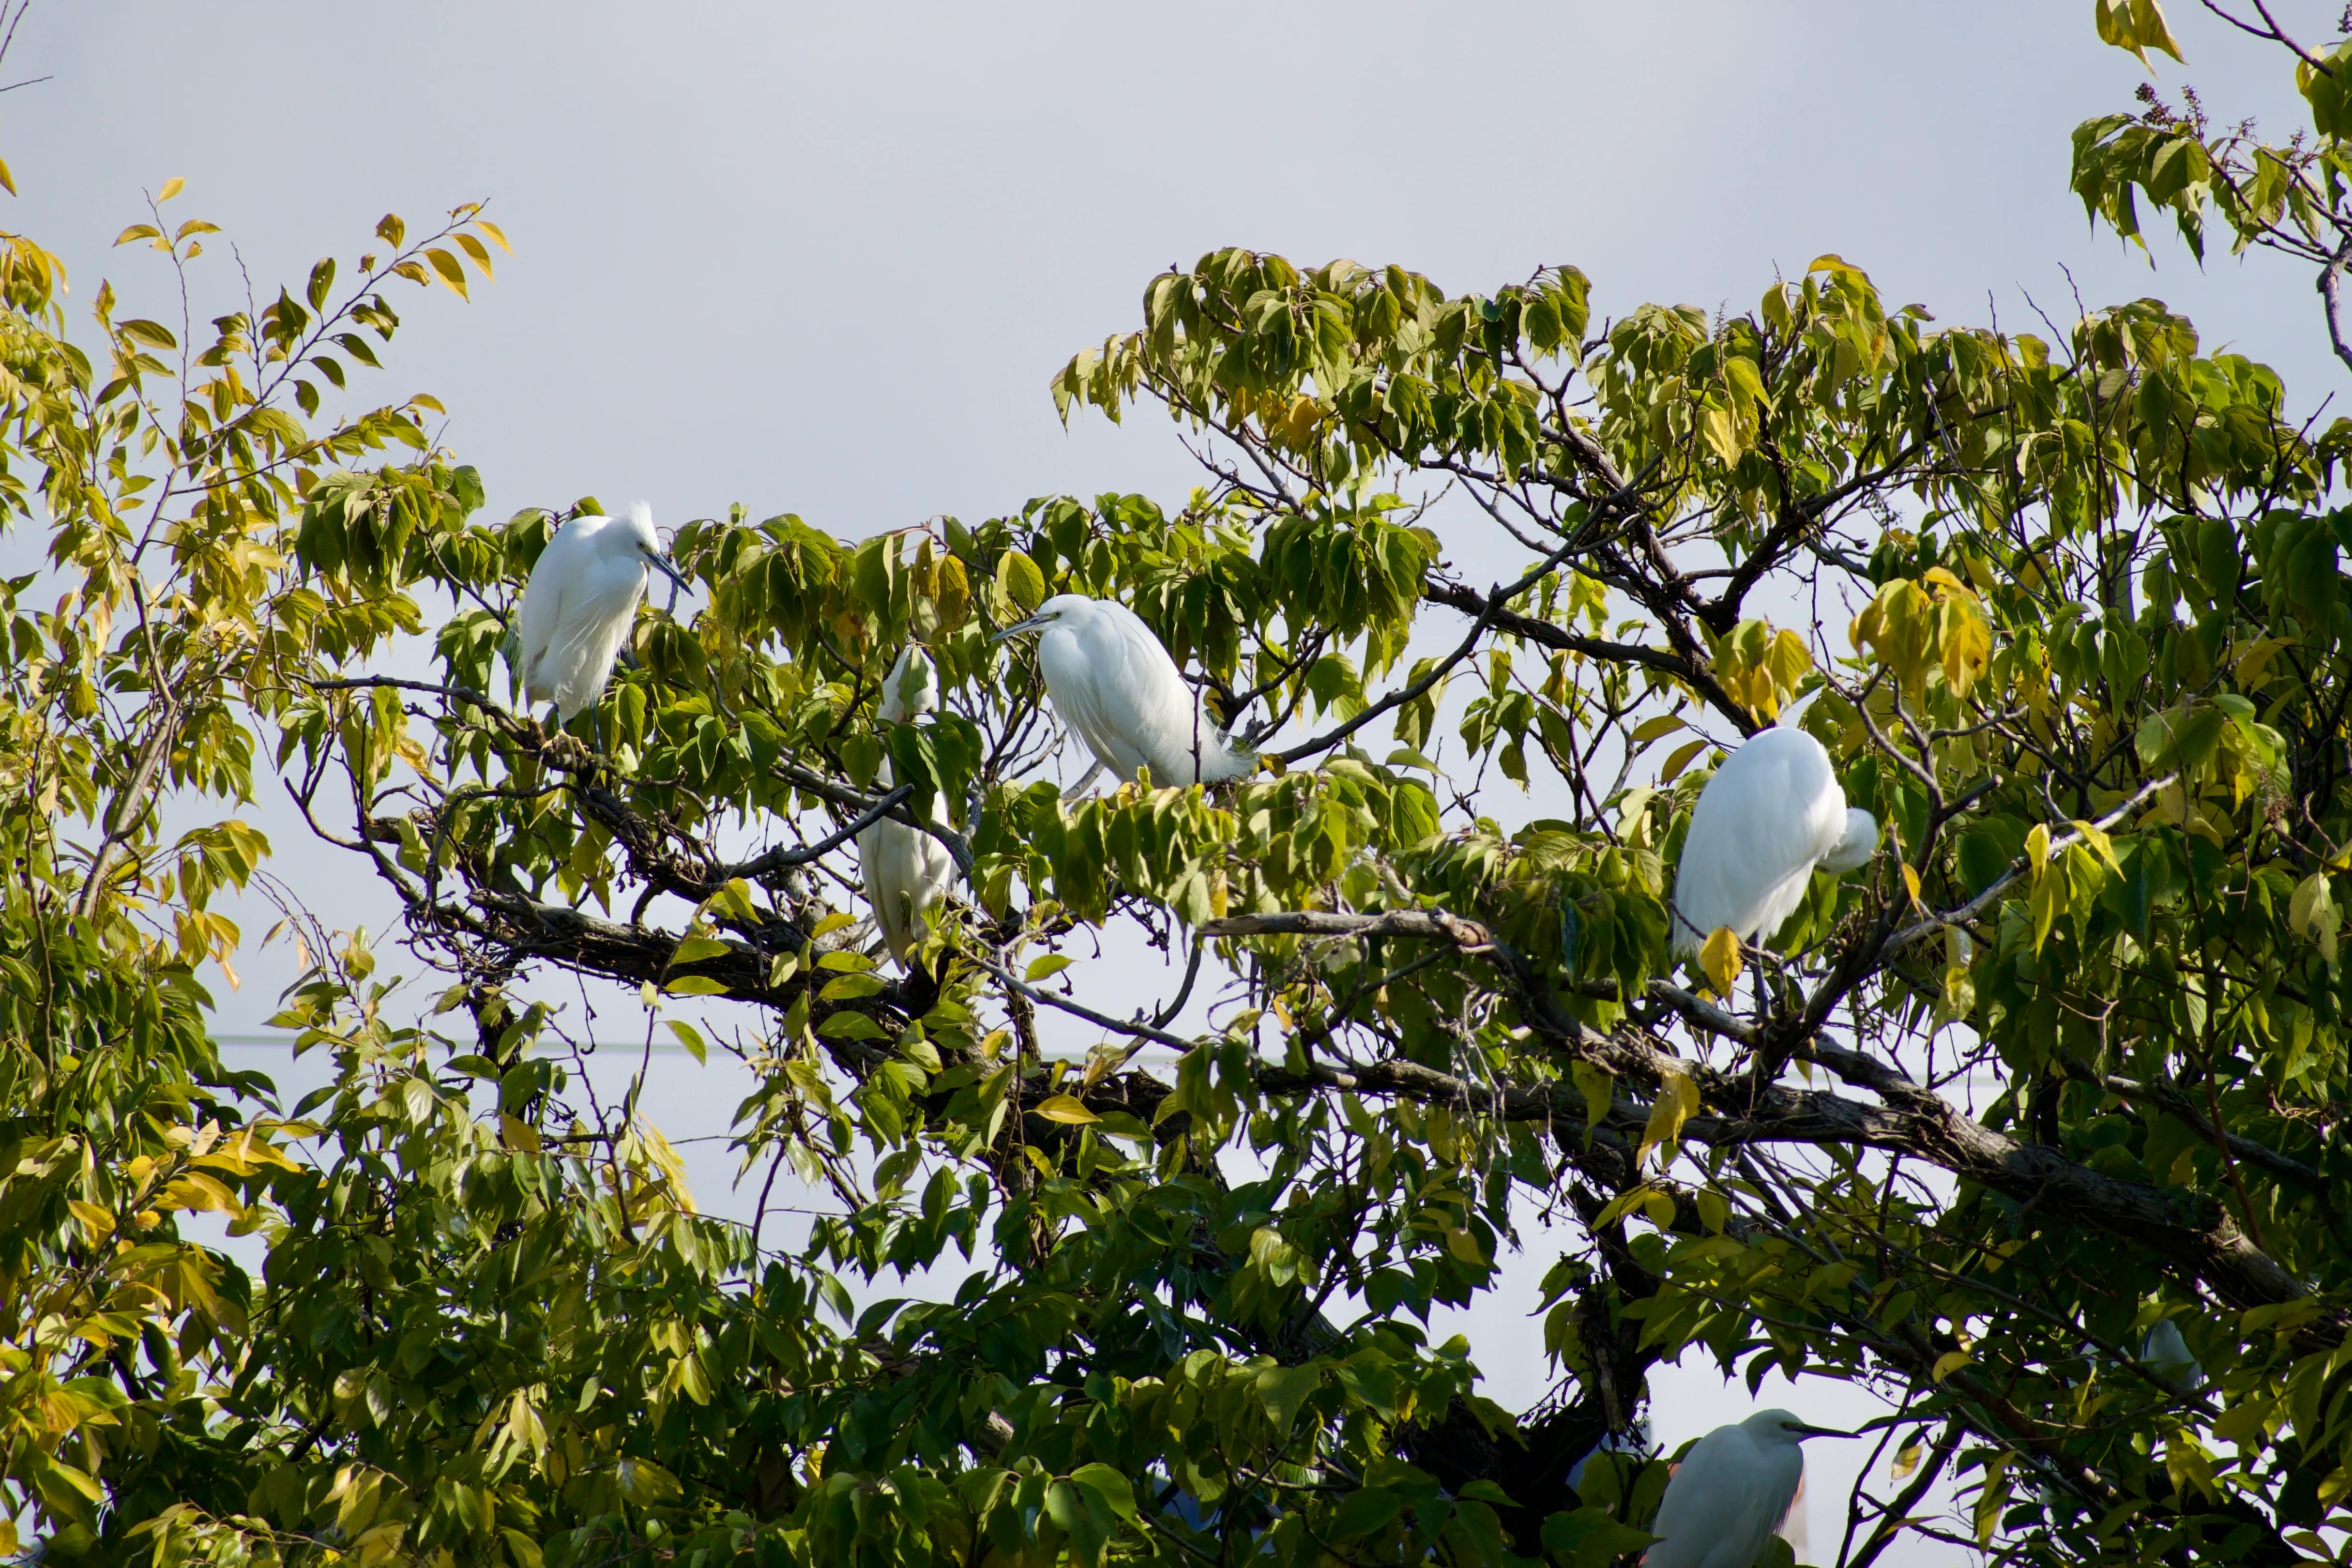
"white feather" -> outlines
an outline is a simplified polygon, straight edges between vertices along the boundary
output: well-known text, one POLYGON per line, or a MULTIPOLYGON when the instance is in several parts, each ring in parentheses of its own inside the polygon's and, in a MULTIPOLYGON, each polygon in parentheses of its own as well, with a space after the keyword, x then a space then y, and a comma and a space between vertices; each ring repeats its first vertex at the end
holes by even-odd
POLYGON ((1688 1450, 1669 1482, 1650 1532, 1661 1538, 1646 1550, 1644 1568, 1751 1568, 1787 1513, 1803 1474, 1802 1431, 1789 1428, 1799 1419, 1786 1411, 1768 1410, 1706 1434, 1688 1450))
MULTIPOLYGON (((934 836, 901 822, 886 819, 867 826, 856 837, 863 883, 878 928, 895 961, 907 969, 908 954, 927 931, 926 912, 944 896, 954 874, 953 858, 934 836)), ((906 722, 939 707, 939 687, 935 667, 919 647, 910 644, 900 655, 885 680, 877 717, 885 723, 906 722)), ((948 822, 942 796, 933 794, 929 816, 944 826, 948 822)), ((896 785, 887 759, 881 764, 880 782, 885 792, 896 785)))
POLYGON ((523 686, 530 702, 554 702, 563 721, 593 706, 609 680, 614 661, 629 633, 650 572, 662 556, 648 507, 639 501, 622 518, 583 514, 566 522, 544 549, 525 586, 516 622, 523 686))
POLYGON ((1038 658, 1055 712, 1087 744, 1097 761, 1121 778, 1131 779, 1148 765, 1155 785, 1189 784, 1241 776, 1255 770, 1255 755, 1236 746, 1208 716, 1198 696, 1186 685, 1173 659, 1144 622, 1124 605, 1076 594, 1048 598, 1023 627, 1039 630, 1038 658))
POLYGON ((1673 947, 1676 953, 1696 952, 1715 930, 1728 927, 1742 942, 1770 937, 1801 902, 1816 868, 1840 874, 1865 863, 1876 848, 1879 826, 1868 811, 1848 808, 1824 747, 1802 730, 1778 726, 1760 731, 1734 751, 1706 784, 1693 813, 1675 882, 1673 947))

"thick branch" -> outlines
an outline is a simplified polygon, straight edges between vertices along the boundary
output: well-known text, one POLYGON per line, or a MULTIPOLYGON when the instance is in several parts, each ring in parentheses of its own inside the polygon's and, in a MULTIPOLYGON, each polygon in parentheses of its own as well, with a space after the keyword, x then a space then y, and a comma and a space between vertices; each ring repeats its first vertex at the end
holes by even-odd
MULTIPOLYGON (((2309 1288, 2252 1243, 2220 1207, 2197 1194, 2165 1190, 2091 1169, 2044 1144, 2020 1142, 1969 1118, 1888 1064, 1815 1038, 1801 1043, 1798 1053, 1879 1098, 1879 1105, 1724 1072, 1675 1055, 1627 1028, 1607 1036, 1564 1015, 1530 963, 1476 922, 1432 910, 1362 915, 1319 911, 1240 916, 1203 925, 1203 936, 1278 934, 1424 936, 1486 958, 1502 971, 1525 1022, 1559 1051, 1647 1088, 1681 1076, 1696 1084, 1705 1110, 1684 1123, 1683 1137, 1712 1144, 1784 1143, 1871 1147, 1920 1159, 2048 1215, 2147 1247, 2186 1281, 2203 1285, 2239 1308, 2305 1299, 2309 1288)), ((1509 1120, 1581 1121, 1582 1094, 1560 1080, 1475 1086, 1412 1063, 1390 1061, 1368 1068, 1263 1075, 1265 1087, 1329 1087, 1467 1104, 1509 1120)), ((2339 1341, 2348 1327, 2339 1313, 2327 1316, 2327 1337, 2339 1341)), ((1634 1111, 1612 1106, 1612 1122, 1634 1111)))

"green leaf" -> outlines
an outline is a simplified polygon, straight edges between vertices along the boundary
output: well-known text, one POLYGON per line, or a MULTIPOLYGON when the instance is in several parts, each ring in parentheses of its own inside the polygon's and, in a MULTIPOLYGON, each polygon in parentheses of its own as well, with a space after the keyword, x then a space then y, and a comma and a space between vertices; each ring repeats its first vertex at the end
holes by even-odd
POLYGON ((1278 1433, 1286 1434, 1304 1403, 1324 1381, 1320 1365, 1311 1363, 1288 1366, 1275 1365, 1263 1368, 1255 1374, 1255 1386, 1259 1400, 1278 1433))
POLYGON ((1368 1535, 1384 1528, 1402 1511, 1406 1500, 1385 1489, 1365 1488, 1347 1495, 1334 1512, 1328 1529, 1331 1540, 1343 1541, 1368 1535))

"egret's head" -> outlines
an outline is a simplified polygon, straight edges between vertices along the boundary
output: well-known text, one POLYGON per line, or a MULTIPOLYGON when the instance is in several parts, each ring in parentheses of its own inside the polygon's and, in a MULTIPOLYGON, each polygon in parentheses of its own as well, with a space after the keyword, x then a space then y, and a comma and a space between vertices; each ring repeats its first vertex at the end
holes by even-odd
POLYGON ((1809 1436, 1853 1436, 1853 1433, 1811 1425, 1790 1412, 1780 1409, 1769 1409, 1755 1414, 1741 1423, 1742 1427, 1759 1441, 1791 1445, 1799 1444, 1809 1436))
POLYGON ((659 538, 654 529, 649 504, 640 501, 632 504, 625 515, 615 521, 615 531, 627 540, 631 549, 645 563, 667 576, 681 589, 691 590, 691 584, 667 559, 659 538))
POLYGON ((877 716, 886 722, 903 722, 938 709, 940 689, 936 668, 921 646, 910 643, 901 653, 883 683, 877 716))
POLYGON ((997 634, 993 640, 1000 641, 1023 633, 1045 630, 1056 625, 1080 620, 1096 606, 1096 601, 1085 595, 1065 594, 1050 597, 1044 601, 1034 614, 997 634))

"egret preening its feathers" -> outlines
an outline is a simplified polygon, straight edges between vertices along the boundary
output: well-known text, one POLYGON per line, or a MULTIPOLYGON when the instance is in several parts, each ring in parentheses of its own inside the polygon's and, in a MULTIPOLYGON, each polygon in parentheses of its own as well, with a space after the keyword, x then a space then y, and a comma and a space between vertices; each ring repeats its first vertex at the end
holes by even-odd
POLYGON ((594 705, 609 679, 614 659, 626 638, 651 571, 657 570, 683 588, 689 585, 664 555, 646 505, 639 501, 622 518, 583 513, 564 523, 541 553, 525 586, 517 619, 520 674, 528 700, 553 702, 562 723, 594 705))
MULTIPOLYGON (((938 838, 916 827, 887 818, 866 827, 856 836, 863 883, 881 934, 894 959, 906 970, 908 953, 926 931, 925 912, 942 897, 954 874, 953 859, 938 838)), ((935 667, 920 647, 911 644, 902 651, 884 683, 877 717, 885 723, 905 722, 939 708, 939 684, 935 667)), ((930 819, 947 825, 943 798, 935 792, 930 802, 930 819)), ((881 763, 880 783, 885 793, 896 785, 887 758, 881 763)))
POLYGON ((1184 785, 1243 776, 1255 770, 1255 755, 1245 746, 1236 746, 1208 716, 1198 696, 1186 685, 1172 658, 1146 624, 1124 605, 1066 593, 1045 600, 1035 614, 999 634, 997 641, 1024 632, 1038 631, 1037 657, 1054 707, 1061 721, 1086 742, 1097 763, 1070 793, 1083 790, 1103 767, 1128 780, 1148 765, 1155 785, 1184 785))
POLYGON ((1650 1531, 1660 1538, 1647 1549, 1644 1568, 1751 1568, 1790 1507, 1804 1470, 1800 1444, 1809 1436, 1848 1436, 1852 1434, 1810 1426, 1788 1411, 1764 1410, 1739 1423, 1717 1427, 1692 1446, 1670 1479, 1650 1531))
POLYGON ((1696 953, 1713 932, 1726 927, 1743 942, 1769 937, 1798 909, 1815 868, 1839 875, 1865 864, 1878 847, 1879 826, 1869 811, 1849 807, 1822 744, 1792 724, 1800 703, 1783 710, 1778 724, 1753 736, 1734 751, 1706 785, 1692 815, 1673 889, 1673 951, 1678 955, 1696 953))

